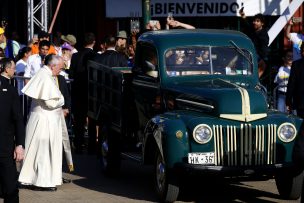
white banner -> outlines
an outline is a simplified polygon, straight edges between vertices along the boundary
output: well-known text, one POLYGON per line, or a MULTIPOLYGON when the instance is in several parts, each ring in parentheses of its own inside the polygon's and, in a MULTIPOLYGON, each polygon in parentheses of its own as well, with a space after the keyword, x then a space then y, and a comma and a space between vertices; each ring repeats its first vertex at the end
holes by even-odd
MULTIPOLYGON (((238 16, 238 10, 242 7, 244 7, 244 11, 247 16, 252 16, 258 13, 261 13, 265 15, 281 15, 286 8, 287 8, 289 4, 289 0, 151 0, 151 17, 167 17, 168 12, 172 12, 174 16, 180 17, 185 16, 189 17, 216 16, 238 16)), ((123 17, 142 17, 142 0, 106 0, 106 17, 114 18, 123 17)))

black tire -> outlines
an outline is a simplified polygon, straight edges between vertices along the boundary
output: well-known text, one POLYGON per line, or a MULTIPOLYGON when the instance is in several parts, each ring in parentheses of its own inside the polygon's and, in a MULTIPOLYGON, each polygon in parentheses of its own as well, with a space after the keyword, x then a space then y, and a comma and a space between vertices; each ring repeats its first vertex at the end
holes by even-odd
POLYGON ((296 174, 298 175, 293 175, 287 172, 283 173, 281 173, 276 176, 275 179, 277 188, 281 197, 285 198, 283 199, 294 200, 300 198, 303 184, 303 180, 304 174, 303 172, 299 173, 296 174))
POLYGON ((170 177, 167 170, 164 160, 158 149, 156 153, 154 165, 154 175, 155 189, 159 198, 161 202, 172 202, 176 201, 179 193, 179 188, 178 184, 174 183, 170 177))
POLYGON ((119 173, 121 164, 120 142, 119 135, 113 131, 106 128, 102 129, 102 133, 101 137, 100 144, 101 149, 100 158, 102 169, 105 175, 111 176, 115 176, 119 173))

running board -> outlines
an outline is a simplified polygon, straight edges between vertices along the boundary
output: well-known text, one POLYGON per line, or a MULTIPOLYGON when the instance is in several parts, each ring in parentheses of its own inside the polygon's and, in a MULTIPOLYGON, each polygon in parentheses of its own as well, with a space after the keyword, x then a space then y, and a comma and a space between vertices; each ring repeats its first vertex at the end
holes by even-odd
POLYGON ((142 156, 140 154, 136 153, 121 153, 121 155, 123 158, 130 159, 137 162, 141 163, 142 161, 142 156))

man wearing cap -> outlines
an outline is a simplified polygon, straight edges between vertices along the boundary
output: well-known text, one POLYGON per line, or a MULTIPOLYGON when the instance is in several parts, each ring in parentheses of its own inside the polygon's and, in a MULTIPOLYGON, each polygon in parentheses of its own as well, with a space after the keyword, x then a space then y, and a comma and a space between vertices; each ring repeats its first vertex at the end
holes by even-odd
POLYGON ((5 29, 1 27, 0 28, 0 48, 2 48, 4 50, 5 56, 9 58, 13 58, 14 59, 18 54, 20 47, 19 43, 17 41, 11 40, 6 38, 5 33, 5 29))
POLYGON ((117 36, 116 37, 116 48, 115 46, 116 51, 117 51, 125 56, 127 60, 129 57, 129 53, 127 47, 127 35, 126 31, 122 30, 123 31, 119 31, 117 36))
POLYGON ((119 31, 117 36, 116 39, 116 46, 119 47, 124 47, 125 49, 127 40, 127 35, 126 31, 119 31))
MULTIPOLYGON (((32 48, 32 54, 38 54, 39 52, 39 43, 44 40, 50 41, 49 40, 49 38, 50 34, 44 31, 40 31, 38 34, 38 44, 33 44, 31 48, 32 48)), ((50 45, 47 55, 50 54, 57 54, 54 46, 52 45, 50 45)))
POLYGON ((0 27, 0 43, 3 43, 5 41, 5 37, 4 32, 5 32, 3 28, 0 27))
POLYGON ((62 53, 62 57, 64 58, 65 64, 65 69, 69 69, 70 65, 71 55, 72 57, 72 52, 73 48, 69 43, 65 42, 61 47, 62 53))
POLYGON ((63 35, 62 34, 61 39, 65 42, 67 42, 70 46, 71 44, 72 48, 71 53, 73 54, 78 52, 76 48, 74 47, 77 42, 76 37, 74 35, 70 34, 69 34, 65 36, 63 35))

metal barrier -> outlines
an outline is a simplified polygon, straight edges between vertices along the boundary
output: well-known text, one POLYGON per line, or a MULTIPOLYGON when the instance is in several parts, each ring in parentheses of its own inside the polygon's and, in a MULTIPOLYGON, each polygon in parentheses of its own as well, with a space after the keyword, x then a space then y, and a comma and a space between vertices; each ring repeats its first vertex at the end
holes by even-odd
MULTIPOLYGON (((30 110, 30 107, 28 105, 30 102, 30 98, 27 96, 23 94, 19 94, 21 103, 22 110, 22 114, 24 118, 24 121, 28 120, 27 119, 28 114, 30 110)), ((31 78, 20 76, 14 76, 14 79, 11 80, 13 84, 10 85, 12 85, 18 89, 18 83, 21 84, 21 89, 23 88, 25 84, 25 80, 31 78)), ((70 79, 67 79, 68 89, 69 87, 69 92, 71 92, 71 82, 74 80, 70 79)))

